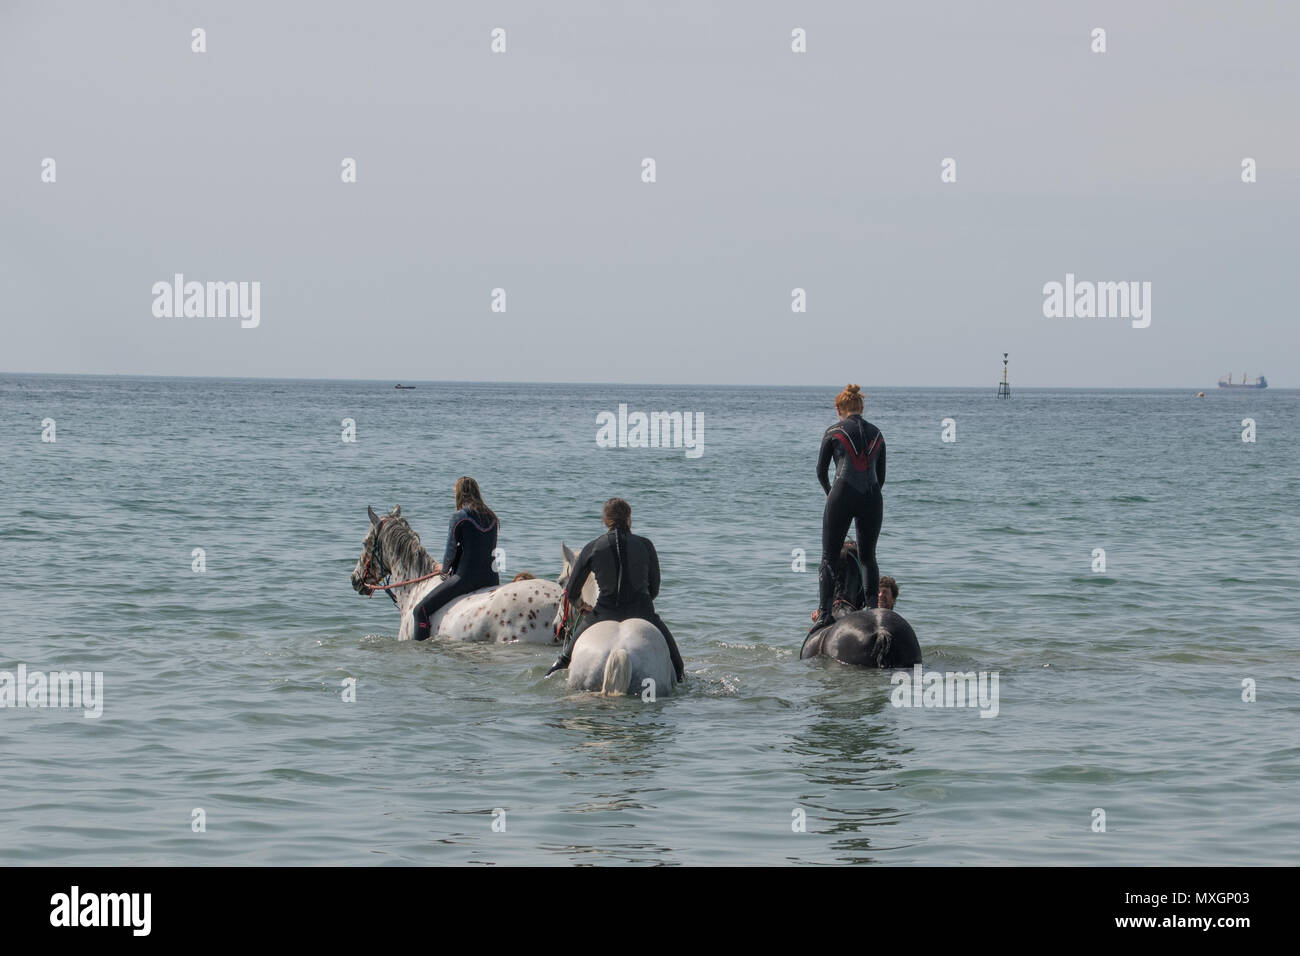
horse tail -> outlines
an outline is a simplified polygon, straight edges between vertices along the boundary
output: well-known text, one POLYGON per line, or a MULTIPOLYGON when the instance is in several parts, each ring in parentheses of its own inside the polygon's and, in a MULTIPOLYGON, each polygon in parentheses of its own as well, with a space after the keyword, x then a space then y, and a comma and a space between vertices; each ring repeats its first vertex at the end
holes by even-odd
POLYGON ((888 667, 892 656, 892 636, 889 631, 881 629, 877 634, 872 656, 872 662, 875 667, 883 669, 888 667))
POLYGON ((604 670, 601 694, 607 696, 621 696, 627 694, 631 683, 631 665, 629 655, 625 648, 617 648, 608 655, 604 670))

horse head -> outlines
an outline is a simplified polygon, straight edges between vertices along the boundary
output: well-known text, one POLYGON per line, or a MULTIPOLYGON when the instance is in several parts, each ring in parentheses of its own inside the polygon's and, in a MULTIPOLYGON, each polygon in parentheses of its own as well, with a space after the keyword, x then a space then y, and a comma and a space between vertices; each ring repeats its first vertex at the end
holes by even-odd
MULTIPOLYGON (((577 555, 562 542, 562 550, 563 560, 561 573, 557 579, 557 583, 563 588, 567 588, 573 568, 576 563, 577 555)), ((600 594, 595 575, 589 573, 581 592, 581 600, 593 608, 600 594)))
POLYGON ((351 576, 351 584, 356 592, 370 597, 373 593, 373 588, 384 580, 392 571, 389 561, 384 557, 381 533, 386 523, 395 519, 402 519, 400 505, 395 505, 394 510, 382 518, 369 505, 368 510, 371 526, 363 542, 362 550, 351 576))
MULTIPOLYGON (((576 563, 577 555, 562 542, 562 552, 563 558, 562 569, 557 581, 561 588, 567 589, 573 568, 576 563)), ((594 607, 599 595, 598 585, 594 574, 589 574, 581 592, 581 599, 586 605, 594 607)), ((562 600, 553 626, 557 631, 568 623, 565 617, 566 602, 562 600)), ((570 617, 576 616, 576 608, 570 610, 570 617)))

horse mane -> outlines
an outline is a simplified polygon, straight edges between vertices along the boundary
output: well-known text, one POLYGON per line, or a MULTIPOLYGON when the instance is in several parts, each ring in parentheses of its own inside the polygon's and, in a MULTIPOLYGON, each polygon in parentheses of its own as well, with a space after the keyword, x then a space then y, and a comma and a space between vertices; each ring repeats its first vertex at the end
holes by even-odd
POLYGON ((433 573, 434 562, 420 541, 419 535, 412 529, 404 517, 397 517, 386 521, 380 537, 386 562, 391 570, 396 571, 401 568, 403 574, 418 576, 433 573))

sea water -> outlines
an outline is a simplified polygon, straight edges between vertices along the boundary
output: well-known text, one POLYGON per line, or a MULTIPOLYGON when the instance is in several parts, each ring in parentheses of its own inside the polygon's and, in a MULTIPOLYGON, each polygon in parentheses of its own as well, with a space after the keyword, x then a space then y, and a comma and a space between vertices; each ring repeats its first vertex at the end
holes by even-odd
POLYGON ((0 566, 5 576, 0 671, 101 673, 101 713, 53 705, 0 708, 0 861, 65 864, 868 863, 1295 864, 1300 776, 1300 392, 1022 390, 999 402, 992 389, 867 389, 866 417, 884 430, 888 464, 879 565, 901 585, 898 608, 919 634, 926 670, 996 676, 998 713, 987 720, 976 707, 897 707, 890 673, 797 658, 815 600, 823 497, 814 466, 837 388, 492 384, 290 381, 0 375, 0 566), (676 634, 690 675, 678 694, 650 701, 576 695, 545 674, 552 647, 396 642, 397 614, 383 594, 364 600, 348 584, 370 521, 398 503, 435 558, 441 556, 456 477, 475 476, 500 520, 505 573, 559 574, 562 541, 575 549, 600 532, 600 505, 615 494, 631 502, 633 530, 654 540, 664 572, 657 608, 676 634), (598 420, 620 411, 693 415, 701 452, 597 440, 598 420))

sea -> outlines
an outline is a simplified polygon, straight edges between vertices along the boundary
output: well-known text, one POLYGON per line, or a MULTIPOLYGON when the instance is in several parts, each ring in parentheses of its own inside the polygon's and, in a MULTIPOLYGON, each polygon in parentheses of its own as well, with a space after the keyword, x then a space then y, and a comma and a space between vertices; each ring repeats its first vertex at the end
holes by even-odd
POLYGON ((0 570, 5 575, 0 632, 0 863, 77 865, 749 865, 766 864, 1017 865, 1296 864, 1300 838, 1300 391, 1040 390, 873 388, 865 382, 866 412, 888 443, 879 567, 901 586, 896 610, 912 624, 924 652, 922 671, 867 670, 798 655, 816 599, 823 499, 814 464, 838 388, 418 382, 208 379, 0 374, 0 570), (657 607, 678 638, 689 677, 676 694, 603 699, 543 676, 556 651, 546 646, 398 642, 393 603, 356 594, 348 581, 375 511, 398 505, 437 558, 460 475, 474 476, 500 519, 504 572, 557 577, 563 543, 575 549, 600 533, 601 504, 616 494, 631 502, 633 530, 655 542, 664 576, 657 607), (695 448, 598 440, 599 421, 618 416, 679 411, 696 425, 695 448), (32 694, 32 675, 74 671, 101 688, 91 707, 32 694), (944 694, 950 676, 976 674, 997 698, 979 707, 944 694))

